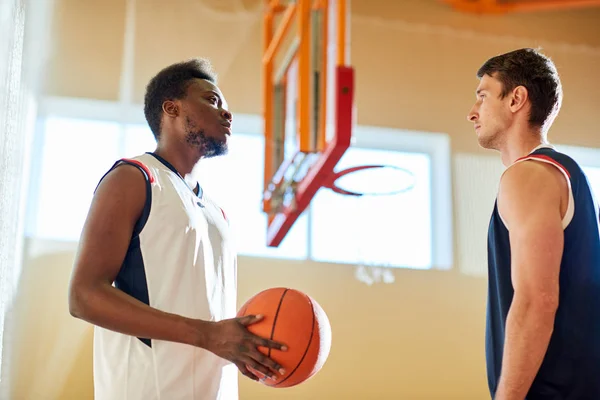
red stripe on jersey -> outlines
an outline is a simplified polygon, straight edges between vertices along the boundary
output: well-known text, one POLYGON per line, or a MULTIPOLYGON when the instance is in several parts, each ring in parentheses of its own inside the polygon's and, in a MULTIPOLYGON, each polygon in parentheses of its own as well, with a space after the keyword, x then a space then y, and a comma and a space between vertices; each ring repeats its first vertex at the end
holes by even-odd
POLYGON ((140 167, 147 175, 149 179, 150 183, 152 183, 155 181, 154 177, 146 165, 141 162, 137 160, 123 158, 121 161, 125 161, 129 163, 132 163, 140 167))
POLYGON ((223 209, 219 207, 225 220, 228 222, 227 216, 226 215, 223 209))
POLYGON ((552 158, 544 155, 539 155, 535 154, 537 155, 531 155, 520 158, 516 160, 516 162, 525 160, 534 159, 538 159, 543 160, 549 162, 553 164, 562 170, 567 176, 567 177, 571 178, 569 171, 561 164, 552 158))

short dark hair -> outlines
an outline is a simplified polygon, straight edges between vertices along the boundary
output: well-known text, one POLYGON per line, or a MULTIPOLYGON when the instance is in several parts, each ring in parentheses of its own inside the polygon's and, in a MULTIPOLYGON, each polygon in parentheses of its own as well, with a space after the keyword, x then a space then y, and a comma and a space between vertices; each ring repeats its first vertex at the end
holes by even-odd
POLYGON ((181 99, 185 97, 187 89, 192 80, 197 79, 202 79, 207 80, 215 84, 217 83, 217 77, 209 60, 202 58, 196 58, 171 65, 163 69, 155 76, 150 81, 147 86, 144 101, 144 111, 145 117, 150 128, 157 141, 161 133, 162 109, 163 103, 168 100, 181 99))
POLYGON ((477 77, 481 79, 485 74, 494 77, 502 83, 503 87, 501 98, 503 98, 518 86, 524 86, 527 90, 531 105, 531 110, 529 121, 531 126, 540 127, 544 133, 549 128, 559 111, 562 103, 562 87, 557 70, 552 60, 535 49, 529 48, 524 48, 493 57, 486 61, 477 72, 477 77))

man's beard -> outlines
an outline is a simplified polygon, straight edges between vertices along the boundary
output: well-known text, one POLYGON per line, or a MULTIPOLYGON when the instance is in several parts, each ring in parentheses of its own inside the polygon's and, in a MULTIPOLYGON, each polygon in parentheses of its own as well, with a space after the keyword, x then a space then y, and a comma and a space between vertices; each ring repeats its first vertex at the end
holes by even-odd
POLYGON ((203 158, 209 158, 227 154, 228 149, 226 141, 220 141, 212 137, 207 137, 202 129, 196 130, 193 129, 193 125, 187 119, 186 135, 185 140, 190 146, 198 149, 201 153, 203 158))

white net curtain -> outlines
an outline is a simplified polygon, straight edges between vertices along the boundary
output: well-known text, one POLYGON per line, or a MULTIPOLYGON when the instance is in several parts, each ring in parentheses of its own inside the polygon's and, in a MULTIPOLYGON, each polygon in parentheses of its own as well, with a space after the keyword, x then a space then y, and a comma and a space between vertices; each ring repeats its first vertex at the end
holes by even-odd
POLYGON ((11 364, 10 351, 11 347, 10 322, 7 318, 12 307, 22 263, 22 253, 25 195, 27 187, 27 168, 30 162, 28 158, 35 117, 40 67, 43 62, 44 39, 47 35, 48 24, 52 0, 40 2, 33 0, 1 0, 0 5, 0 399, 10 398, 10 378, 11 364))

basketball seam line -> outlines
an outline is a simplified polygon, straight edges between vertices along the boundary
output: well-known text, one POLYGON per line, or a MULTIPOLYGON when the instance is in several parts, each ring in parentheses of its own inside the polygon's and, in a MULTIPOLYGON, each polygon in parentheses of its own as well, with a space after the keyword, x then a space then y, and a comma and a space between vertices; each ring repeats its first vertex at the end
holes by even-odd
POLYGON ((312 319, 311 334, 304 353, 302 357, 299 361, 295 368, 291 371, 289 375, 282 380, 273 385, 274 387, 279 385, 281 384, 291 377, 296 371, 302 363, 308 352, 314 335, 315 325, 315 312, 313 304, 310 298, 311 297, 306 296, 311 306, 312 312, 312 319))
MULTIPOLYGON (((279 312, 285 296, 288 290, 289 289, 285 289, 281 296, 277 309, 275 314, 272 328, 270 338, 271 341, 274 337, 274 333, 279 312)), ((268 353, 268 357, 270 358, 272 349, 269 346, 268 353)))

